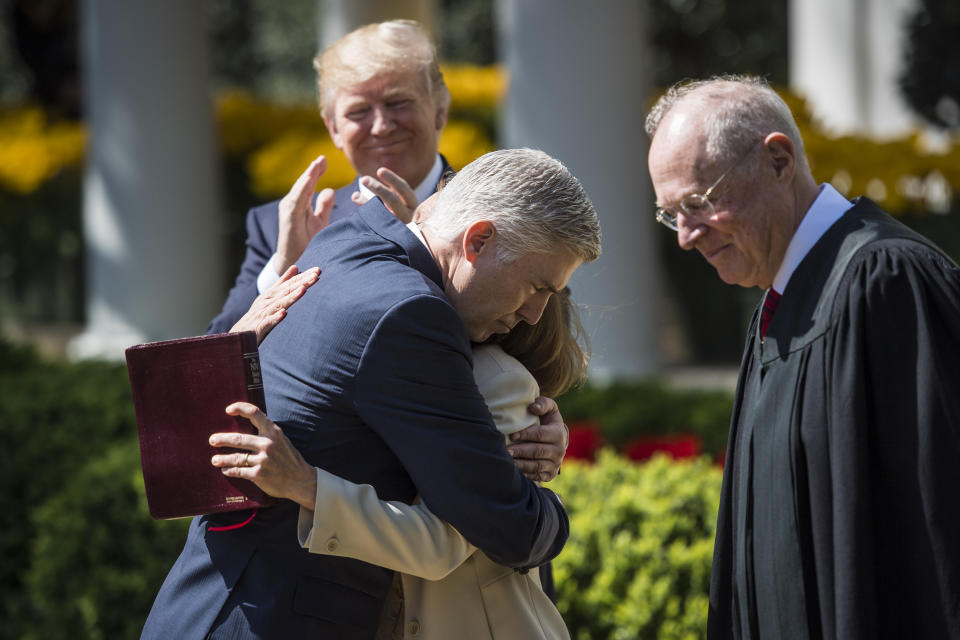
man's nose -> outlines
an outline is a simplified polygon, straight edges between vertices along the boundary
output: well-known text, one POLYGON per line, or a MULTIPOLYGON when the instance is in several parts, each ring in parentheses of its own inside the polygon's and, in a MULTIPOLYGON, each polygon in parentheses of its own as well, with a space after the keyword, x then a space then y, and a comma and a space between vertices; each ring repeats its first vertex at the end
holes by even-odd
POLYGON ((370 131, 375 135, 382 136, 391 132, 394 127, 394 123, 392 118, 388 109, 383 106, 376 106, 373 112, 373 124, 370 131))
POLYGON ((695 219, 691 218, 680 212, 677 216, 677 241, 681 249, 686 250, 690 250, 694 248, 699 240, 707 231, 706 227, 695 219))
POLYGON ((525 322, 531 325, 536 324, 541 318, 549 297, 549 293, 538 293, 524 304, 517 312, 525 322))

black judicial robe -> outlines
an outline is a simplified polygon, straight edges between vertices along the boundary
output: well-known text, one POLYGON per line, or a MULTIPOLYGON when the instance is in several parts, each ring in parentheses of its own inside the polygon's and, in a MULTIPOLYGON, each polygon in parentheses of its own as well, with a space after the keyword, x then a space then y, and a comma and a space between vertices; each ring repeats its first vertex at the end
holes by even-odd
POLYGON ((960 638, 960 268, 928 241, 887 215, 869 200, 862 198, 823 235, 792 275, 762 343, 758 331, 759 307, 753 318, 740 371, 726 458, 711 581, 708 638, 960 638))

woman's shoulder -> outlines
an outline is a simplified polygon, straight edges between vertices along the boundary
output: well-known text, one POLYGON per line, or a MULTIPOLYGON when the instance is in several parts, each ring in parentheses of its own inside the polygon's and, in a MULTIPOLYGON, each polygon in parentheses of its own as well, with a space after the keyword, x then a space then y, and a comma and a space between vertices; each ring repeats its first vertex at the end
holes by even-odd
POLYGON ((538 419, 527 410, 539 394, 539 387, 533 375, 516 359, 508 355, 499 346, 487 344, 473 347, 474 367, 474 375, 478 388, 490 411, 498 430, 504 433, 511 433, 535 424, 538 419))
POLYGON ((526 368, 515 358, 509 355, 497 344, 488 343, 473 346, 474 370, 478 377, 482 374, 486 376, 493 376, 515 372, 519 376, 527 375, 532 376, 526 368))

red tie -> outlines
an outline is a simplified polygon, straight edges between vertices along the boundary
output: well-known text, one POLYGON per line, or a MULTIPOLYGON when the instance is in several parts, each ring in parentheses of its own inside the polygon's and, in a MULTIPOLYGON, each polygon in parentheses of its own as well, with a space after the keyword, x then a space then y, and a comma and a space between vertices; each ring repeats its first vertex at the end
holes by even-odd
POLYGON ((765 338, 768 326, 780 300, 781 294, 771 287, 765 297, 761 314, 761 325, 760 329, 761 341, 765 338))

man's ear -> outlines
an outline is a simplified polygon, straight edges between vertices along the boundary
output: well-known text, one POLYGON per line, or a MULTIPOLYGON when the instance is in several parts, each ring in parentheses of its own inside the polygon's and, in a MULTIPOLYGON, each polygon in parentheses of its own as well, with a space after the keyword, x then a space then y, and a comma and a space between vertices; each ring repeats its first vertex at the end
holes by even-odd
POLYGON ((463 234, 462 248, 464 256, 468 262, 474 263, 484 251, 491 251, 491 242, 496 235, 496 230, 492 222, 484 220, 473 223, 463 234))
POLYGON ((789 137, 782 133, 778 132, 773 132, 764 139, 764 147, 772 164, 776 177, 781 180, 792 178, 796 167, 796 152, 793 144, 789 137))
POLYGON ((449 114, 449 106, 437 106, 435 116, 435 126, 437 131, 440 132, 445 126, 447 122, 449 114))
POLYGON ((331 118, 325 112, 322 117, 331 139, 336 147, 342 151, 343 147, 342 137, 338 131, 335 118, 331 118))

